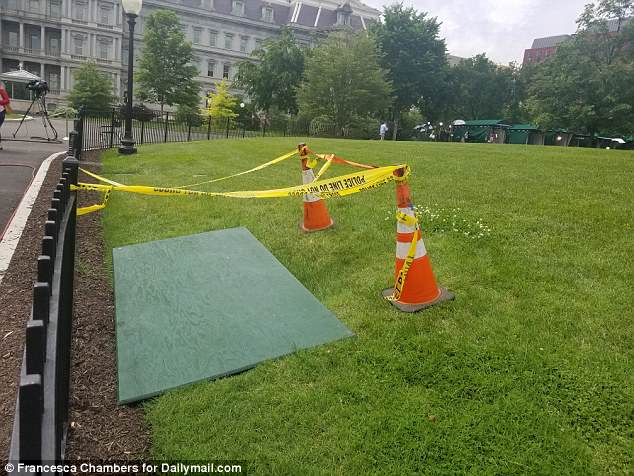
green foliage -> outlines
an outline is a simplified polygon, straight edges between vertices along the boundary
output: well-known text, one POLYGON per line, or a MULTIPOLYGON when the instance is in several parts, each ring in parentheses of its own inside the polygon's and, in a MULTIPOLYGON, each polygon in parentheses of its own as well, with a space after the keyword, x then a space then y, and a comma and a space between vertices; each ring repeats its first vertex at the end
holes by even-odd
POLYGON ((343 135, 345 128, 349 127, 355 118, 375 113, 388 106, 390 99, 391 87, 385 72, 379 65, 379 59, 375 43, 366 34, 354 34, 346 32, 337 32, 330 35, 326 40, 313 50, 306 60, 305 80, 300 87, 298 96, 301 112, 315 116, 326 116, 332 119, 337 130, 337 135, 343 135))
POLYGON ((452 93, 452 105, 451 109, 455 117, 463 120, 478 119, 494 119, 503 118, 505 111, 505 107, 512 101, 514 72, 512 68, 499 66, 487 58, 485 54, 481 54, 474 57, 462 60, 455 67, 451 68, 450 79, 450 86, 452 93))
POLYGON ((426 13, 419 13, 412 8, 397 3, 384 8, 383 21, 375 24, 370 30, 380 49, 383 67, 388 71, 388 78, 392 81, 394 95, 393 108, 397 127, 393 127, 393 133, 396 138, 399 113, 416 105, 421 108, 421 112, 432 120, 437 116, 442 108, 443 99, 446 88, 445 82, 447 70, 446 48, 445 41, 439 37, 440 24, 436 18, 428 17, 426 13))
POLYGON ((336 135, 335 131, 337 128, 335 122, 331 117, 324 115, 315 117, 311 120, 309 128, 309 135, 312 137, 328 137, 336 135))
POLYGON ((67 119, 73 118, 77 113, 79 111, 71 106, 62 106, 56 108, 53 113, 49 113, 50 117, 61 118, 69 118, 67 119))
POLYGON ((152 120, 155 116, 155 112, 143 104, 134 105, 132 110, 133 114, 133 118, 139 121, 144 122, 148 122, 152 120))
POLYGON ((245 100, 243 96, 235 96, 235 103, 233 107, 233 111, 236 115, 233 119, 237 126, 244 129, 253 127, 253 119, 255 112, 254 104, 245 100))
POLYGON ((90 111, 99 112, 105 112, 112 106, 113 100, 113 85, 111 79, 98 70, 96 63, 88 61, 83 63, 74 73, 75 83, 73 88, 69 94, 68 101, 72 108, 77 109, 83 107, 90 111))
POLYGON ((304 136, 309 134, 310 125, 311 121, 311 116, 304 114, 300 114, 290 117, 287 126, 287 136, 304 136))
POLYGON ((634 2, 602 0, 596 5, 588 4, 578 21, 579 29, 573 38, 558 48, 556 55, 537 69, 533 77, 528 105, 535 121, 546 127, 567 127, 580 132, 616 135, 632 133, 634 126, 634 54, 631 42, 634 38, 632 23, 626 25, 622 16, 634 13, 634 2), (616 19, 620 24, 617 33, 608 32, 607 19, 616 19))
POLYGON ((296 42, 293 33, 283 28, 279 37, 265 41, 263 47, 253 51, 252 56, 256 61, 247 60, 240 64, 236 78, 236 83, 252 100, 257 109, 267 112, 273 107, 287 113, 296 114, 298 109, 296 93, 304 71, 304 55, 302 50, 296 42))
POLYGON ((185 104, 180 104, 177 106, 176 117, 176 121, 184 123, 196 127, 201 126, 203 122, 203 117, 202 117, 200 108, 197 106, 193 106, 185 104))
POLYGON ((414 127, 423 123, 423 117, 421 113, 416 110, 409 110, 401 114, 400 123, 400 129, 398 133, 398 138, 401 140, 410 140, 416 136, 416 131, 414 127))
POLYGON ((346 136, 351 139, 366 140, 378 138, 378 133, 379 121, 375 118, 371 116, 366 116, 362 117, 358 117, 354 118, 347 132, 346 136))
POLYGON ((238 117, 238 113, 234 111, 238 105, 237 98, 232 95, 229 90, 229 85, 228 80, 224 79, 216 85, 216 92, 211 92, 208 97, 208 103, 207 114, 217 125, 224 125, 226 121, 238 117))
POLYGON ((180 27, 178 16, 173 11, 157 10, 145 18, 145 25, 142 54, 139 61, 136 77, 137 85, 136 95, 140 100, 160 104, 162 113, 164 105, 170 105, 180 104, 194 106, 200 102, 199 94, 200 86, 194 79, 198 73, 198 68, 191 64, 194 58, 191 44, 185 40, 185 36, 180 27))

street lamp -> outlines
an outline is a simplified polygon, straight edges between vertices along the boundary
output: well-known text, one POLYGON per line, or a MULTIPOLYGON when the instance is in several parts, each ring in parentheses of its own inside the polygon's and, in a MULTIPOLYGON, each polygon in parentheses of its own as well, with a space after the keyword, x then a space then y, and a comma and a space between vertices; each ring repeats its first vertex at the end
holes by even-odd
POLYGON ((124 136, 121 141, 121 145, 118 150, 120 154, 125 154, 127 155, 136 153, 135 143, 132 133, 132 112, 133 90, 134 35, 135 18, 139 15, 142 5, 142 0, 122 0, 122 5, 127 17, 129 28, 128 74, 126 100, 126 106, 125 129, 124 136))

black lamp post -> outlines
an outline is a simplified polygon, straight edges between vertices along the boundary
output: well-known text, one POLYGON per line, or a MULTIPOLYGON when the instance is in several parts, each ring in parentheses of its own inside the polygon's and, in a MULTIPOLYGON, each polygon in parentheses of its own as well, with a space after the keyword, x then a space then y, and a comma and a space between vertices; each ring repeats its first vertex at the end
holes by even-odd
POLYGON ((134 36, 135 18, 139 15, 142 5, 142 0, 122 0, 122 5, 126 15, 129 28, 128 74, 127 84, 126 101, 125 131, 119 149, 119 153, 128 155, 136 153, 135 143, 132 133, 132 113, 133 91, 134 48, 134 36))

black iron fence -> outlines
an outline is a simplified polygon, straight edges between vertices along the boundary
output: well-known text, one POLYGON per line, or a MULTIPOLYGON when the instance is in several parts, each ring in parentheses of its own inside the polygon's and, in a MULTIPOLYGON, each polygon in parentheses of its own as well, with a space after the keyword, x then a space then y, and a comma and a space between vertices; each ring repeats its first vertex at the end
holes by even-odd
MULTIPOLYGON (((176 113, 153 111, 146 109, 136 109, 133 115, 132 124, 132 135, 137 144, 152 144, 163 143, 270 136, 307 135, 308 131, 307 127, 300 127, 295 124, 286 124, 282 127, 271 127, 261 124, 257 121, 214 120, 207 117, 202 118, 197 116, 190 119, 179 117, 176 113)), ((82 150, 106 149, 120 146, 124 133, 125 124, 124 115, 120 109, 115 107, 106 112, 84 110, 80 112, 80 123, 75 126, 82 136, 82 150)))
MULTIPOLYGON (((79 149, 72 150, 80 142, 76 139, 71 145, 70 155, 63 161, 62 175, 54 193, 44 226, 44 236, 42 240, 42 253, 37 259, 37 279, 33 286, 33 296, 31 314, 26 327, 25 347, 23 355, 9 459, 14 466, 14 471, 8 471, 9 464, 5 468, 9 474, 39 474, 23 469, 18 473, 18 463, 47 464, 60 462, 63 458, 68 422, 73 293, 76 211, 76 193, 71 191, 71 184, 77 183, 79 149)), ((81 134, 75 133, 77 139, 81 134)))

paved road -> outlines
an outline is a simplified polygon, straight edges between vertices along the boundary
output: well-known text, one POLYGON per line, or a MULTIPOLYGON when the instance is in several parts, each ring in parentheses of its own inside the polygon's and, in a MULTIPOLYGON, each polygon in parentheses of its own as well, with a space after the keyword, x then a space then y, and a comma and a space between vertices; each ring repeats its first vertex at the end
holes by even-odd
MULTIPOLYGON (((47 143, 17 142, 6 140, 11 138, 17 127, 17 122, 5 122, 1 130, 3 139, 2 144, 3 148, 0 152, 0 237, 20 201, 32 178, 45 158, 56 152, 67 150, 67 141, 61 144, 47 143)), ((40 119, 24 123, 16 139, 26 139, 32 136, 44 136, 44 129, 40 119)), ((52 123, 58 132, 60 140, 66 136, 65 120, 56 120, 52 123)))

